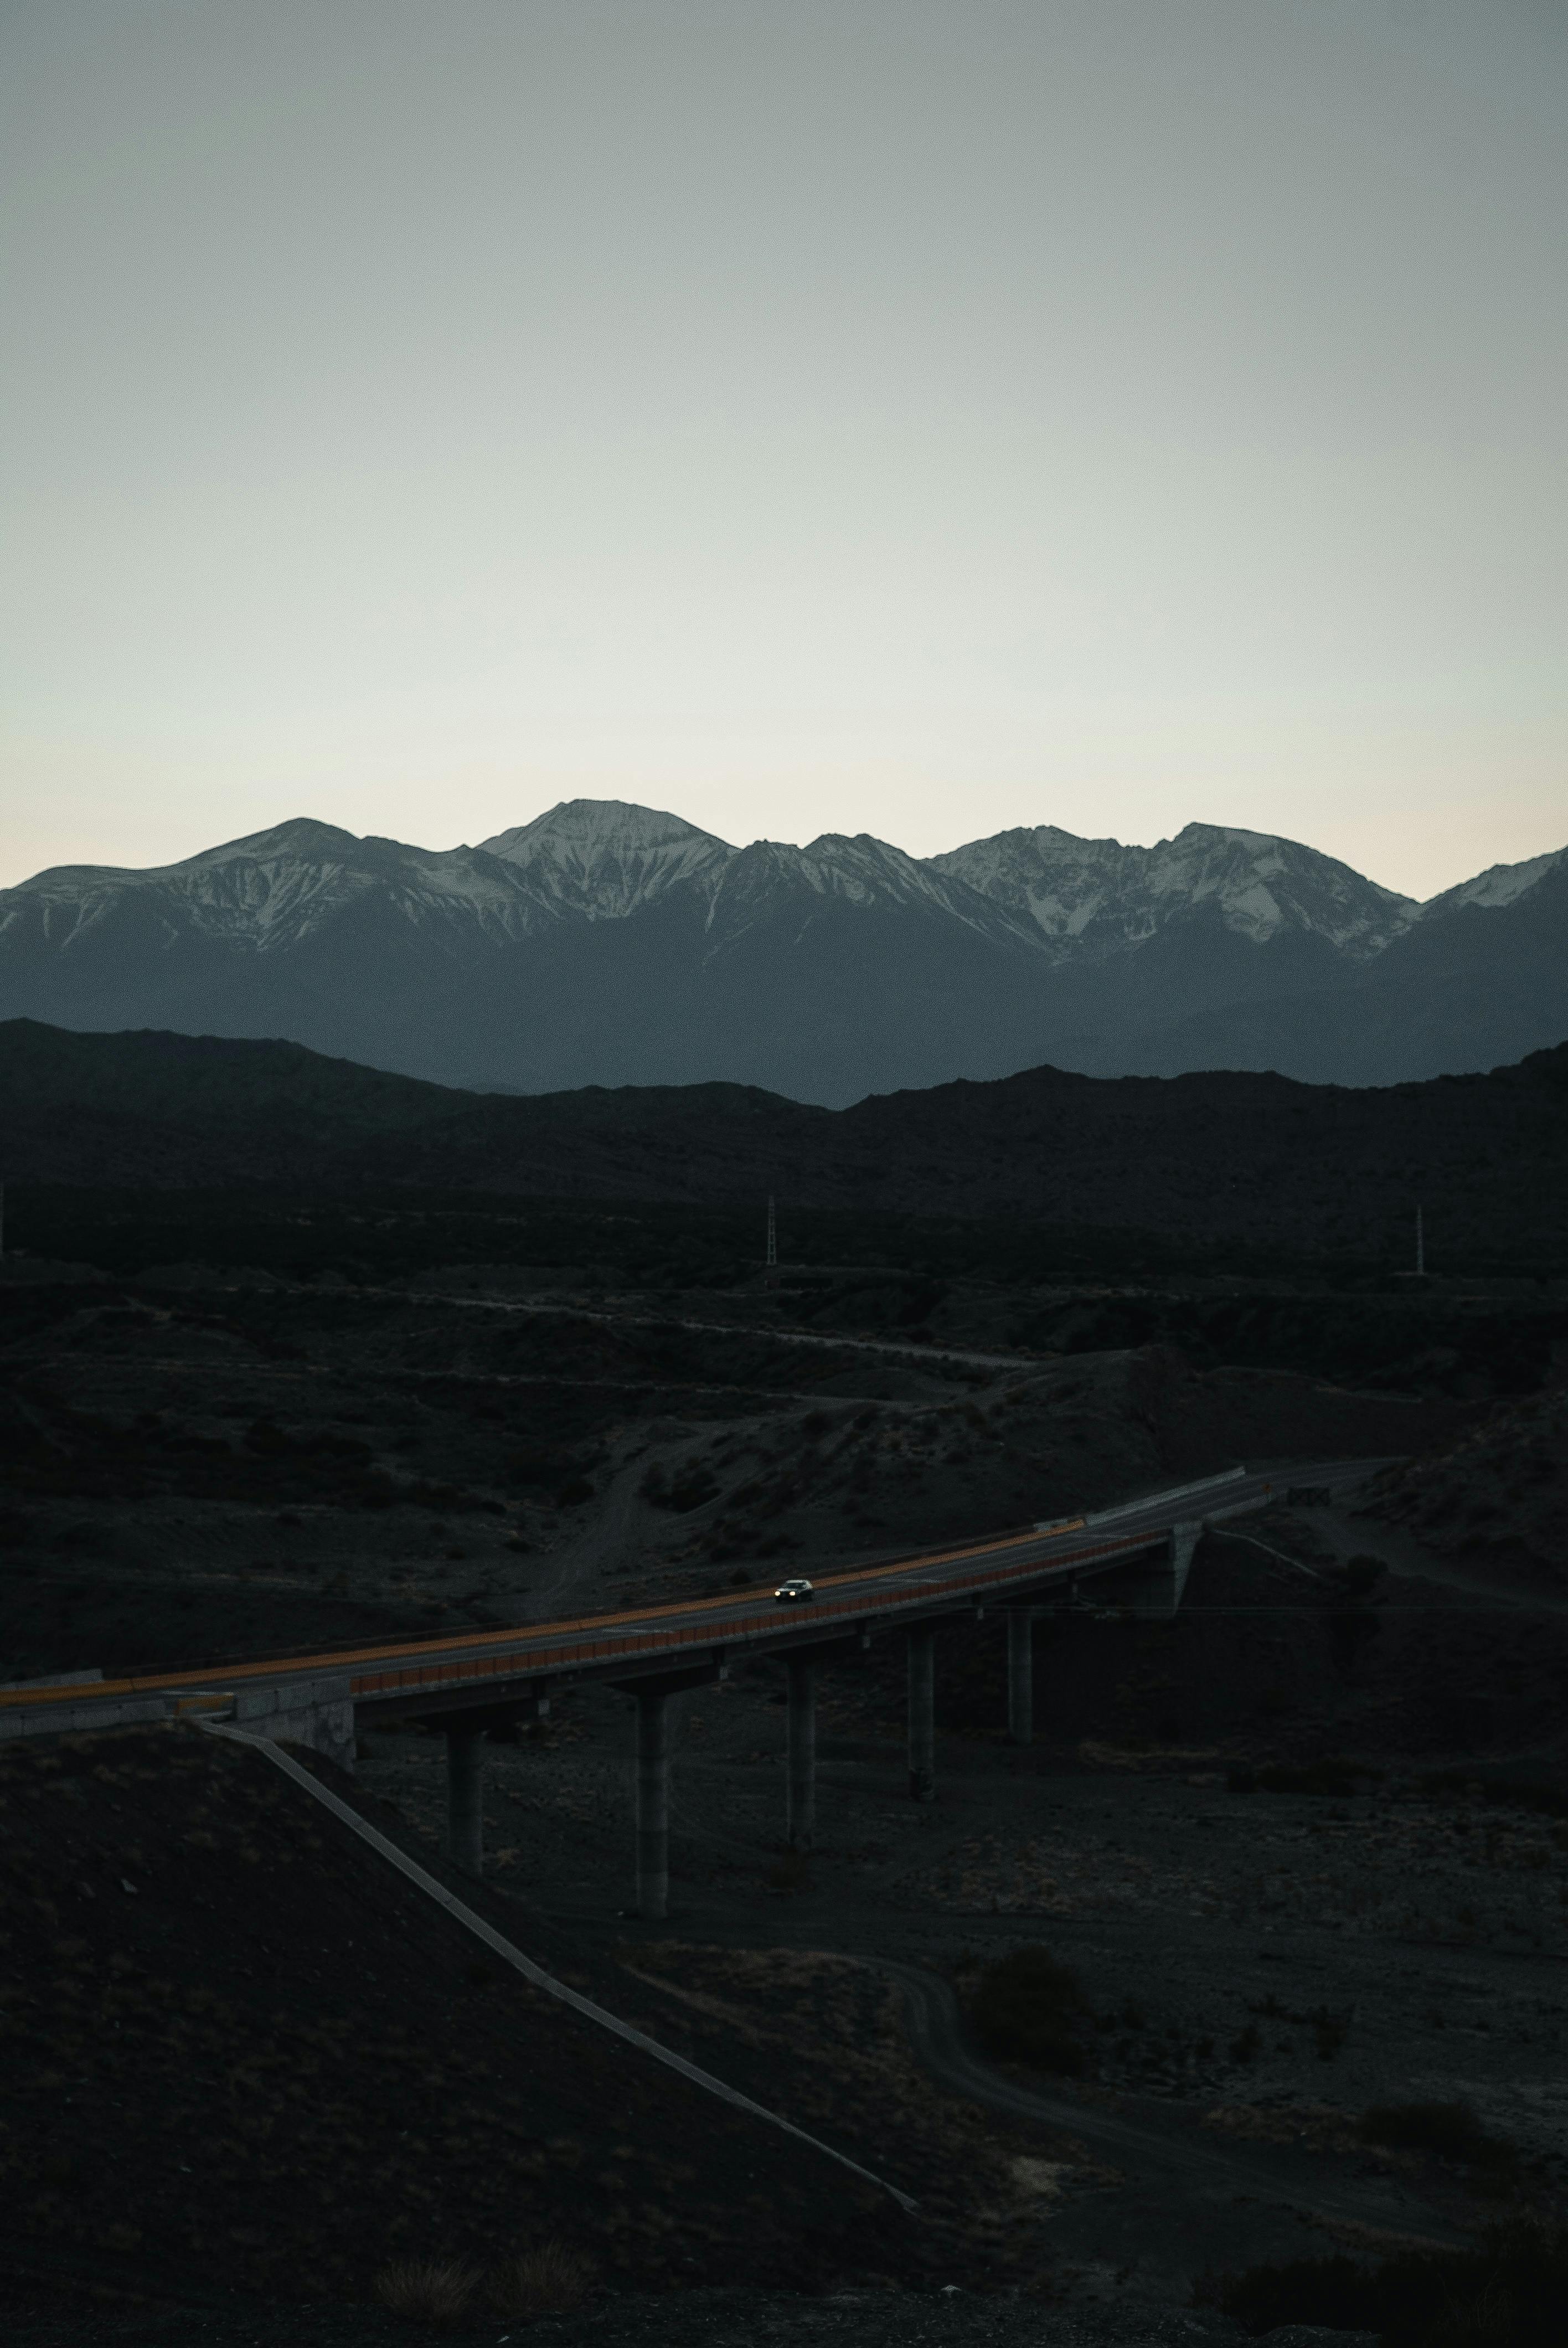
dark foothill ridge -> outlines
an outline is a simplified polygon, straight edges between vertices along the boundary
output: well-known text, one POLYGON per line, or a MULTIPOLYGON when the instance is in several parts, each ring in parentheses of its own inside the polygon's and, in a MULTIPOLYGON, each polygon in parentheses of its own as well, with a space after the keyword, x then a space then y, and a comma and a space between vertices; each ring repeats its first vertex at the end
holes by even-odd
POLYGON ((872 1097, 836 1112, 735 1084, 602 1088, 523 1097, 456 1091, 315 1055, 296 1045, 145 1032, 83 1035, 24 1020, 0 1024, 0 1091, 7 1105, 6 1173, 12 1181, 108 1188, 425 1189, 515 1196, 654 1200, 722 1205, 776 1191, 798 1207, 1112 1226, 1315 1253, 1378 1250, 1424 1206, 1430 1234, 1446 1251, 1552 1262, 1568 1254, 1568 1199, 1557 1176, 1568 1148, 1568 1044, 1491 1072, 1365 1090, 1301 1084, 1275 1075, 1235 1072, 1098 1079, 1044 1066, 1003 1078, 872 1097))

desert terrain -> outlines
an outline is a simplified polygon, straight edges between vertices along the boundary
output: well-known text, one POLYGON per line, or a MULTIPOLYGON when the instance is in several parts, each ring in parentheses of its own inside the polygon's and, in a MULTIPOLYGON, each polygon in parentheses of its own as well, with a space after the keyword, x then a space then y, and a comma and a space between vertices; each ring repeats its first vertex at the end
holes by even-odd
MULTIPOLYGON (((176 1255, 166 1208, 79 1221, 80 1257, 22 1255, 0 1284, 4 1676, 224 1657, 568 1615, 829 1569, 1109 1501, 1241 1462, 1281 1467, 1279 1502, 1204 1538, 1175 1621, 1139 1622, 1112 1605, 1059 1609, 1037 1625, 1035 1744, 1006 1742, 1001 1624, 966 1620, 938 1637, 938 1798, 907 1797, 900 1641, 821 1675, 817 1848, 784 1850, 783 1673, 761 1663, 678 1701, 670 1918, 646 1924, 630 1909, 630 1705, 606 1689, 565 1690, 546 1722, 487 1748, 485 1911, 525 1951, 590 1982, 601 2002, 916 2199, 918 2223, 776 2161, 745 2188, 679 2147, 659 2155, 660 2095, 601 2146, 579 2103, 603 2056, 584 2050, 555 2084, 508 2068, 540 2024, 395 1900, 369 1926, 354 1855, 263 1775, 188 1732, 13 1765, 3 1783, 15 1885, 39 1915, 6 1949, 38 2069, 11 2123, 35 2266, 13 2283, 15 2337, 266 2339, 302 2297, 323 2342, 415 2336, 373 2301, 376 2275, 403 2250, 483 2264, 487 2245, 540 2229, 581 2252, 597 2294, 579 2314, 539 2318, 538 2337, 624 2339, 687 2337, 854 2336, 964 2340, 980 2305, 993 2338, 1113 2340, 1238 2336, 1223 2278, 1260 2268, 1467 2244, 1506 2212, 1558 2217, 1568 2176, 1560 2019, 1568 1937, 1568 1596, 1558 1581, 1563 1487, 1556 1363, 1567 1299, 1548 1282, 1407 1287, 1214 1272, 1019 1282, 896 1261, 717 1272, 694 1238, 620 1209, 552 1209, 538 1262, 521 1209, 400 1236, 390 1210, 348 1253, 341 1208, 252 1218, 244 1248, 176 1255), (159 1945, 138 1950, 147 1889, 84 1903, 73 1853, 126 1833, 174 1904, 159 1945), (221 2081, 279 2089, 270 2151, 234 2116, 219 2162, 177 2158, 221 2081), (132 2018, 176 2083, 149 2104, 144 2057, 113 2065, 121 2171, 88 2157, 66 2104, 101 2144, 104 2047, 132 2018), (992 2013, 1008 1965, 1040 1968, 1046 2037, 1030 2044, 992 2013), (430 2047, 429 2111, 387 2113, 389 2047, 430 2047), (1290 1463, 1364 1457, 1366 1486, 1330 1509, 1290 1463), (304 2045, 327 2126, 291 2127, 286 2076, 304 2045), (216 1833, 241 1888, 196 1890, 190 1838, 216 1833), (620 2143, 651 2166, 638 2224, 618 2229, 620 2143), (545 2164, 522 2190, 506 2148, 521 2108, 545 2164), (62 2308, 91 2272, 118 2297, 62 2308), (663 1262, 626 1263, 652 1224, 663 1262)), ((412 1720, 363 1735, 351 1798, 441 1869, 445 1744, 412 1720)))

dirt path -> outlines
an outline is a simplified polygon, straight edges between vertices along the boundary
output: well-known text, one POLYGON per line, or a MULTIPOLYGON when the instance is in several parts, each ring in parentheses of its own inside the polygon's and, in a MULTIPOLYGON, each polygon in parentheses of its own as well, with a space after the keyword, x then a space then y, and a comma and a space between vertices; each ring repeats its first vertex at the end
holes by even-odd
POLYGON ((431 1292, 364 1289, 362 1293, 395 1295, 406 1302, 542 1316, 561 1316, 617 1326, 663 1329, 733 1338, 749 1336, 773 1342, 834 1350, 846 1349, 920 1361, 945 1361, 993 1369, 1010 1369, 1025 1375, 1051 1366, 1049 1363, 1016 1354, 1000 1354, 922 1344, 823 1334, 743 1323, 715 1323, 661 1315, 614 1313, 578 1304, 537 1303, 489 1297, 464 1297, 431 1292))
POLYGON ((921 1968, 885 1957, 863 1960, 898 1982, 904 1993, 911 2047, 930 2075, 956 2092, 1004 2112, 1079 2137, 1119 2163, 1138 2167, 1143 2185, 1157 2188, 1165 2201, 1173 2189, 1206 2198, 1219 2190, 1285 2200, 1328 2221, 1420 2234, 1432 2240, 1455 2241, 1460 2238, 1394 2181, 1328 2189, 1284 2147, 1239 2153, 1220 2149, 1194 2137, 1190 2116, 1148 2114, 1135 2120, 1068 2096, 1054 2096, 1019 2084, 978 2057, 967 2044, 955 1993, 944 1979, 921 1968))
POLYGON ((576 1604, 599 1601, 607 1572, 622 1560, 631 1542, 631 1521, 637 1499, 638 1469, 635 1462, 619 1468, 592 1519, 576 1537, 547 1556, 544 1577, 516 1602, 511 1618, 518 1622, 548 1622, 572 1612, 576 1604))
MULTIPOLYGON (((1205 2137, 1194 2108, 1139 2096, 1132 2112, 1024 2084, 984 2060, 968 2041, 956 1993, 948 1981, 927 1967, 885 1953, 890 1881, 880 1881, 880 1897, 857 1918, 842 1916, 837 1932, 817 1921, 803 1930, 783 1916, 774 1931, 759 1933, 755 1917, 730 1920, 706 1913, 695 1930, 702 1940, 734 1948, 821 1948, 878 1970, 902 1990, 911 2050, 922 2068, 947 2091, 1076 2141, 1122 2173, 1120 2186, 1071 2197, 1059 2214, 1063 2250, 1097 2271, 1134 2271, 1148 2289, 1163 2293, 1200 2267, 1238 2265, 1238 2213, 1246 2209, 1247 2258, 1320 2255, 1325 2230, 1348 2239, 1384 2234, 1450 2244, 1460 2237, 1397 2178, 1326 2176, 1323 2157, 1284 2145, 1228 2146, 1205 2137)), ((705 1823, 687 1801, 673 1807, 682 1834, 760 1866, 774 1854, 763 1843, 705 1823)), ((699 1807, 711 1791, 709 1769, 698 1765, 697 1790, 688 1754, 682 1765, 699 1807)), ((938 1844, 972 1833, 973 1820, 952 1819, 938 1844)), ((877 1873, 882 1879, 908 1874, 907 1850, 877 1873)), ((920 1855, 927 1868, 939 1853, 934 1847, 920 1855)))

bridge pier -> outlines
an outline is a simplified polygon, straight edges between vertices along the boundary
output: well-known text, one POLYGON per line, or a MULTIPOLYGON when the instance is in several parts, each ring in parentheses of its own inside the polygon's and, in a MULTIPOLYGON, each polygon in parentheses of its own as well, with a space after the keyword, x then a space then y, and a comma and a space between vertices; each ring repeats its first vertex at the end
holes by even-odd
POLYGON ((790 1849, 808 1851, 814 1845, 815 1819, 815 1673, 814 1661, 807 1655, 789 1655, 786 1660, 787 1685, 787 1791, 786 1838, 790 1849))
POLYGON ((637 1692, 636 1837, 636 1907, 641 1916, 659 1920, 666 1916, 668 1899, 669 1782, 668 1693, 655 1686, 637 1692))
POLYGON ((636 1706, 635 1807, 636 1913, 651 1920, 664 1919, 668 1910, 670 1746, 668 1705, 671 1695, 725 1680, 729 1667, 717 1658, 678 1672, 666 1672, 616 1683, 621 1692, 632 1697, 636 1706))
POLYGON ((543 1686, 503 1702, 460 1709, 451 1706, 417 1715, 425 1728, 441 1730, 446 1742, 447 1797, 446 1854, 452 1864, 476 1879, 483 1877, 483 1796, 487 1738, 490 1734, 509 1736, 519 1723, 548 1717, 550 1698, 543 1686))
POLYGON ((446 1854, 452 1863, 470 1877, 483 1877, 483 1785, 486 1734, 483 1728, 456 1724, 446 1728, 447 1756, 447 1817, 446 1854))
POLYGON ((934 1660, 934 1631, 929 1625, 910 1628, 907 1635, 907 1750, 909 1795, 916 1801, 929 1802, 935 1798, 934 1660))
POLYGON ((1015 1605, 1007 1608, 1007 1653, 1008 1732, 1012 1744, 1025 1746, 1033 1741, 1033 1630, 1037 1611, 1033 1606, 1015 1605))

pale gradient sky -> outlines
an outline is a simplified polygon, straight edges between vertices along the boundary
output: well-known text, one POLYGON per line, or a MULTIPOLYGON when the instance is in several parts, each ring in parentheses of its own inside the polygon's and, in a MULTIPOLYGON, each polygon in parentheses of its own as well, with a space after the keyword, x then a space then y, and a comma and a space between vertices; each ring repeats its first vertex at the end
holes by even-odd
POLYGON ((1568 841, 1568 10, 1560 0, 194 0, 0 1, 0 883, 58 860, 159 862, 298 813, 437 846, 481 837, 570 795, 641 798, 737 839, 867 829, 922 855, 1020 822, 1149 842, 1194 819, 1286 832, 1415 895, 1568 841))

